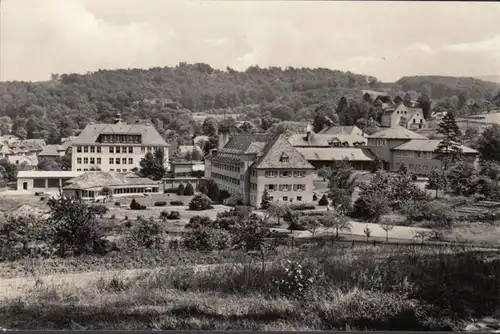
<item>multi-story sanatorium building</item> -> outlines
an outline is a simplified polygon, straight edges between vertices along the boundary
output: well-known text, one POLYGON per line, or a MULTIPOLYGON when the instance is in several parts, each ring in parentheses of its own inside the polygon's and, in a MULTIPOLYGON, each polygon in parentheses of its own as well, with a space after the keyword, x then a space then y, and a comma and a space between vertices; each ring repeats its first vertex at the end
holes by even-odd
POLYGON ((122 121, 120 114, 117 114, 114 124, 89 124, 72 143, 72 171, 81 171, 100 170, 104 172, 128 172, 139 166, 141 159, 149 152, 154 153, 156 149, 163 149, 165 154, 165 166, 168 167, 168 150, 169 146, 153 125, 145 124, 128 124, 122 121))

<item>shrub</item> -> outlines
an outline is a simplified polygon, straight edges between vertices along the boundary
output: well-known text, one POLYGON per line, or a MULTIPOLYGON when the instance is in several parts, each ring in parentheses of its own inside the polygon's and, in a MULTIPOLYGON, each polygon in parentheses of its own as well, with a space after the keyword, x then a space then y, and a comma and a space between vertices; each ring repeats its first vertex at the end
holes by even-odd
POLYGON ((162 226, 152 217, 146 219, 140 215, 137 220, 134 228, 130 230, 130 232, 127 238, 127 242, 130 246, 134 247, 155 248, 159 248, 163 244, 163 240, 162 236, 163 232, 162 226))
POLYGON ((304 269, 300 263, 287 260, 284 270, 285 274, 282 278, 277 279, 273 282, 278 291, 283 294, 299 297, 304 295, 313 285, 315 283, 315 279, 316 273, 312 271, 308 268, 304 269))
POLYGON ((189 209, 195 211, 200 211, 207 210, 212 208, 211 204, 211 200, 207 196, 202 194, 195 195, 189 204, 189 209))
POLYGON ((187 249, 195 250, 205 252, 209 252, 215 250, 222 250, 228 248, 232 244, 231 234, 227 231, 219 229, 208 228, 206 227, 202 227, 194 230, 188 234, 183 237, 182 241, 184 245, 187 249))
POLYGON ((329 202, 327 198, 326 195, 323 195, 319 201, 318 200, 318 205, 322 206, 326 206, 330 203, 329 202))
POLYGON ((313 201, 317 201, 318 199, 316 194, 313 194, 313 201))
POLYGON ((161 211, 160 214, 160 219, 163 221, 167 220, 168 215, 169 215, 168 211, 161 211))
POLYGON ((115 202, 114 205, 117 206, 121 206, 121 203, 119 202, 115 202))
POLYGON ((186 188, 185 186, 184 193, 182 193, 186 196, 190 196, 194 195, 194 188, 192 184, 191 183, 187 183, 186 188))
POLYGON ((220 189, 219 194, 218 200, 222 202, 223 201, 231 196, 230 193, 225 190, 221 190, 220 189))
POLYGON ((185 228, 194 229, 204 227, 208 227, 212 226, 212 221, 209 217, 196 215, 196 216, 191 217, 188 223, 189 224, 186 224, 185 228))
POLYGON ((146 208, 146 206, 139 203, 134 199, 133 198, 130 204, 130 209, 133 210, 145 210, 146 208))
POLYGON ((167 204, 167 202, 165 201, 158 201, 154 203, 154 206, 159 207, 166 206, 167 204))
POLYGON ((317 207, 312 203, 294 203, 296 204, 291 204, 290 207, 293 210, 301 211, 306 210, 313 210, 317 207))
POLYGON ((176 220, 180 219, 180 213, 177 211, 172 211, 167 215, 167 219, 170 220, 176 220))
POLYGON ((172 194, 176 194, 178 191, 178 187, 174 187, 170 188, 164 189, 164 193, 172 194))
POLYGON ((180 184, 177 190, 176 194, 180 196, 184 195, 185 187, 183 184, 180 184))
POLYGON ((104 205, 92 205, 90 208, 94 214, 95 214, 101 217, 101 218, 110 210, 104 205))
POLYGON ((419 201, 407 201, 402 206, 402 210, 409 220, 417 222, 424 221, 424 220, 436 222, 442 225, 442 227, 449 227, 456 218, 457 220, 457 215, 450 205, 447 204, 440 201, 425 202, 419 201))
POLYGON ((184 204, 184 202, 182 201, 174 200, 176 201, 172 201, 171 200, 170 205, 175 206, 183 206, 184 204))

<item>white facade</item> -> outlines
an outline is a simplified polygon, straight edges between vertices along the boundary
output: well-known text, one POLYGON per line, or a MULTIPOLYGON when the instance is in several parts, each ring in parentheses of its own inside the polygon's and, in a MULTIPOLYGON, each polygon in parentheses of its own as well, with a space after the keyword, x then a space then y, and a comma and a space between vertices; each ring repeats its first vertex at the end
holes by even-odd
MULTIPOLYGON (((72 148, 72 171, 89 171, 97 168, 105 172, 129 172, 136 167, 139 168, 141 159, 149 152, 154 153, 157 147, 151 146, 146 146, 138 144, 126 144, 97 143, 90 145, 74 145, 72 148)), ((168 146, 158 148, 163 148, 165 153, 165 162, 167 168, 168 166, 168 146)))
POLYGON ((66 171, 19 171, 17 177, 17 190, 34 191, 45 191, 43 192, 51 191, 56 192, 64 186, 65 182, 69 180, 82 174, 82 172, 66 171))

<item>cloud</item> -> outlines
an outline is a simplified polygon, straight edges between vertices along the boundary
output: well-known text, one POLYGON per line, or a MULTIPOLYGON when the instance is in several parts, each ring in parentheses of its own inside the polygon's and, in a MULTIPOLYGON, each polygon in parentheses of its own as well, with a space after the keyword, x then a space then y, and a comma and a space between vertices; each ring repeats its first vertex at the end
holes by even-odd
POLYGON ((492 38, 484 40, 471 42, 467 43, 461 43, 445 46, 445 50, 451 51, 472 53, 475 52, 500 52, 500 34, 492 38))
POLYGON ((325 67, 373 75, 384 81, 398 80, 401 76, 419 74, 464 75, 474 76, 495 73, 498 69, 498 59, 490 55, 499 43, 498 5, 494 3, 404 2, 224 1, 152 0, 17 0, 2 2, 0 80, 47 80, 51 73, 83 73, 103 68, 174 66, 180 62, 204 62, 222 70, 228 66, 241 70, 256 64, 262 67, 270 66, 325 67), (468 23, 463 25, 446 25, 450 21, 468 23), (475 52, 463 52, 472 46, 475 52))

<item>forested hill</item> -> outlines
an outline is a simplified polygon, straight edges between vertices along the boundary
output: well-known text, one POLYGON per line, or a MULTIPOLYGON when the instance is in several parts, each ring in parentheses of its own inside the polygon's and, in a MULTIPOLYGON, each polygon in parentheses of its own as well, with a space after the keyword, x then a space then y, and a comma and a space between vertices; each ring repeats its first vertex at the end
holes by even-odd
MULTIPOLYGON (((409 89, 414 96, 426 92, 417 79, 405 78, 396 83, 382 83, 373 77, 328 69, 290 68, 272 68, 262 69, 254 65, 242 73, 229 68, 225 71, 216 70, 205 64, 188 64, 182 63, 177 66, 147 69, 103 70, 82 75, 76 74, 53 75, 51 80, 44 82, 0 82, 0 131, 4 134, 8 124, 12 124, 12 132, 20 137, 33 138, 43 138, 50 142, 58 142, 60 138, 72 135, 91 121, 110 121, 119 110, 127 121, 138 119, 150 119, 169 141, 177 135, 186 140, 200 131, 193 119, 193 112, 223 113, 237 113, 250 120, 265 118, 277 121, 296 121, 311 120, 319 107, 328 115, 334 118, 340 97, 345 96, 350 103, 343 107, 341 123, 352 124, 361 118, 366 117, 370 108, 363 104, 361 89, 386 90, 393 96, 403 96, 409 89)), ((433 98, 442 98, 441 93, 464 94, 468 97, 481 98, 480 92, 490 91, 490 84, 476 79, 470 87, 462 84, 434 91, 434 82, 429 78, 433 98)), ((436 87, 452 85, 438 81, 436 87)), ((468 82, 457 79, 459 83, 468 82)))

